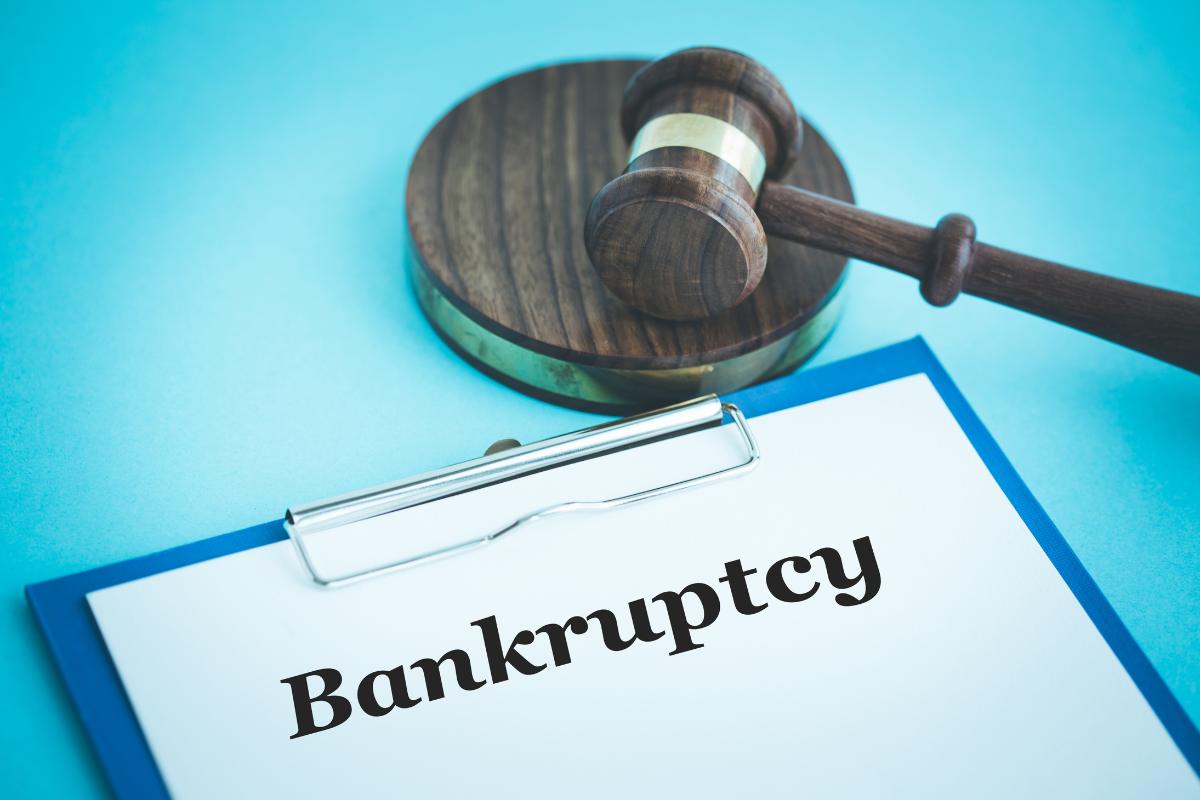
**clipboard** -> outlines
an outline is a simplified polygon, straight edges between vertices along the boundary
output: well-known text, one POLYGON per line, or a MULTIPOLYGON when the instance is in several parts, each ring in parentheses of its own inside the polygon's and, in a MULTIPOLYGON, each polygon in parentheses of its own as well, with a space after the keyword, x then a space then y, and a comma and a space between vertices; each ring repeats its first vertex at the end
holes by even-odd
MULTIPOLYGON (((1103 595, 923 341, 919 338, 747 389, 722 398, 724 412, 734 405, 747 419, 914 375, 926 375, 992 476, 1194 771, 1200 774, 1200 734, 1103 595)), ((167 798, 167 790, 85 597, 88 593, 144 577, 274 543, 304 535, 305 508, 298 507, 286 518, 158 553, 27 587, 26 596, 109 782, 119 798, 167 798)), ((711 405, 672 434, 714 423, 711 405)), ((361 493, 339 507, 361 515, 361 493)), ((309 574, 319 582, 336 583, 340 578, 320 575, 319 568, 309 574)), ((757 453, 751 436, 749 443, 750 459, 738 468, 751 468, 757 453)), ((414 563, 381 565, 385 570, 418 565, 414 563)), ((599 449, 605 452, 630 443, 626 442, 599 449)), ((575 456, 602 457, 602 453, 586 452, 575 456)), ((502 457, 487 463, 503 463, 502 457)))

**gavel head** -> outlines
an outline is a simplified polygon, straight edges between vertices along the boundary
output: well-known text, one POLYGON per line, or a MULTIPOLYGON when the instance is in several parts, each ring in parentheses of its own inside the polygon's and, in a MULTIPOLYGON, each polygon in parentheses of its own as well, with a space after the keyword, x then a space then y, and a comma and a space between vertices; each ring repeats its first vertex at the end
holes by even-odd
POLYGON ((617 296, 647 314, 674 320, 701 319, 718 313, 746 299, 761 279, 767 260, 766 235, 753 209, 763 177, 776 178, 784 174, 799 150, 802 130, 796 111, 779 81, 759 63, 739 53, 715 48, 692 48, 652 62, 635 74, 625 89, 620 122, 631 149, 627 170, 596 194, 584 228, 587 251, 602 281, 617 296))

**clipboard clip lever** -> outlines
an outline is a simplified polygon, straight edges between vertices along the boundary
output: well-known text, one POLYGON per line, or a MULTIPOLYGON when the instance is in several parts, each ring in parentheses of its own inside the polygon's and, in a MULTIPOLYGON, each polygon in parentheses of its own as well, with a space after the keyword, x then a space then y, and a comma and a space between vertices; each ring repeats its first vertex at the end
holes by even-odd
POLYGON ((289 508, 283 525, 307 574, 321 587, 336 588, 483 547, 534 521, 566 513, 603 511, 661 497, 744 474, 756 468, 760 457, 758 445, 740 409, 711 395, 534 443, 505 450, 484 457, 357 492, 289 508), (576 501, 556 504, 522 516, 483 536, 365 570, 328 577, 318 569, 305 542, 305 536, 549 469, 721 424, 727 414, 741 435, 747 457, 742 463, 682 481, 602 501, 576 501))

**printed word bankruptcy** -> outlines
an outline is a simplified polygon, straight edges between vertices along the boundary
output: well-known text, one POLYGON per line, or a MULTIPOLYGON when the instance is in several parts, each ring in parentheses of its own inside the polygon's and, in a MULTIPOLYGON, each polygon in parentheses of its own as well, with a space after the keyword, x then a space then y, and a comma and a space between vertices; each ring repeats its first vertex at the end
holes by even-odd
MULTIPOLYGON (((545 636, 555 668, 571 664, 568 632, 576 637, 589 631, 591 619, 598 623, 604 646, 617 653, 639 642, 653 642, 667 635, 668 630, 655 631, 645 598, 628 602, 633 637, 623 638, 615 612, 602 608, 584 617, 572 616, 563 624, 546 624, 534 631, 520 630, 505 648, 495 615, 472 622, 482 637, 491 683, 507 682, 510 668, 527 677, 542 672, 550 663, 534 664, 518 648, 533 645, 538 634, 545 636)), ((408 669, 421 672, 425 690, 424 698, 411 693, 404 666, 372 672, 361 679, 356 694, 359 708, 367 715, 380 718, 395 709, 412 708, 426 698, 431 702, 445 697, 442 666, 449 662, 459 688, 472 692, 487 685, 486 679, 476 679, 468 652, 454 648, 437 659, 423 658, 412 663, 408 669), (381 701, 377 692, 382 679, 389 689, 390 702, 381 701)), ((344 680, 340 671, 327 667, 281 680, 291 688, 297 727, 292 739, 335 728, 350 719, 354 706, 348 698, 336 693, 344 680), (313 707, 323 703, 333 715, 328 723, 318 725, 313 707), (321 692, 312 695, 310 678, 322 682, 321 692)), ((673 645, 668 655, 673 656, 705 647, 692 634, 713 624, 721 613, 721 599, 716 589, 705 583, 693 583, 676 592, 668 591, 655 595, 651 602, 662 603, 673 645), (689 618, 683 599, 690 594, 698 603, 691 603, 700 619, 689 618)), ((819 548, 808 557, 823 560, 828 583, 838 591, 834 599, 839 606, 855 606, 873 599, 880 589, 880 571, 868 536, 852 541, 859 565, 859 575, 847 577, 840 554, 834 548, 819 548), (864 586, 861 598, 847 592, 861 582, 864 586)), ((775 562, 765 573, 765 587, 770 596, 784 603, 797 603, 813 598, 822 584, 815 580, 801 588, 805 580, 797 577, 811 571, 810 559, 794 555, 775 562)), ((745 569, 739 559, 725 563, 725 574, 718 582, 727 584, 734 609, 741 615, 755 615, 767 609, 769 602, 755 603, 747 577, 758 574, 757 569, 745 569)))

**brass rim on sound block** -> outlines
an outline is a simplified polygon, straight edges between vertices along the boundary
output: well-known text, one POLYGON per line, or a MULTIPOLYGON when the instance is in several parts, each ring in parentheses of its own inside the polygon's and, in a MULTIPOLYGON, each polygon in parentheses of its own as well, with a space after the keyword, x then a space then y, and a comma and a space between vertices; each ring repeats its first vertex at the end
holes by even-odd
POLYGON ((491 332, 459 310, 432 282, 409 236, 405 240, 405 261, 421 309, 440 336, 469 362, 486 373, 517 390, 554 403, 593 412, 618 414, 713 393, 720 395, 789 373, 809 359, 828 339, 840 316, 845 300, 845 272, 823 307, 797 330, 756 351, 711 364, 676 369, 626 370, 601 368, 564 361, 523 348, 491 332))

